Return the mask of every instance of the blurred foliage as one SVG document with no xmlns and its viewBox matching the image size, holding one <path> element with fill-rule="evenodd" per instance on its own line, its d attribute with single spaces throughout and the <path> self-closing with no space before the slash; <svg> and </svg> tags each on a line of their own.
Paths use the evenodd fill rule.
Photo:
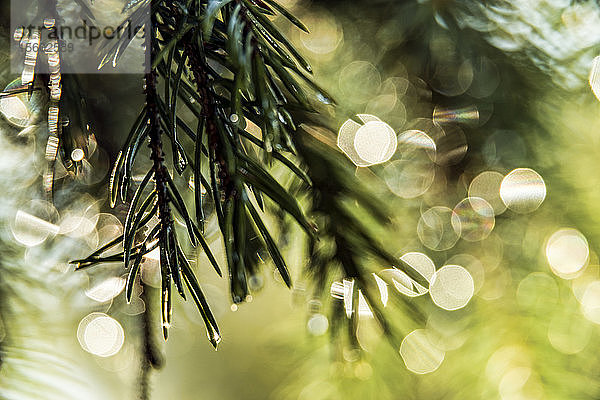
<svg viewBox="0 0 600 400">
<path fill-rule="evenodd" d="M 365 223 L 365 229 L 396 256 L 413 250 L 428 254 L 438 268 L 466 253 L 480 262 L 478 268 L 470 270 L 481 287 L 466 308 L 456 311 L 440 310 L 425 296 L 408 299 L 392 290 L 386 310 L 391 326 L 403 336 L 415 329 L 427 328 L 438 345 L 446 350 L 442 365 L 433 373 L 420 376 L 407 370 L 396 346 L 386 341 L 374 319 L 358 317 L 356 343 L 348 343 L 331 319 L 329 329 L 335 335 L 312 336 L 306 325 L 327 306 L 343 316 L 342 301 L 319 295 L 343 275 L 322 275 L 321 289 L 314 294 L 303 273 L 307 259 L 301 231 L 269 216 L 266 224 L 281 227 L 280 240 L 295 286 L 291 294 L 283 288 L 280 275 L 263 267 L 251 304 L 230 310 L 227 283 L 210 274 L 210 264 L 200 253 L 194 262 L 225 340 L 216 354 L 194 333 L 202 323 L 189 301 L 176 304 L 177 313 L 166 348 L 168 363 L 154 383 L 154 398 L 198 398 L 199 390 L 205 398 L 283 399 L 394 398 L 421 399 L 463 398 L 540 399 L 590 399 L 598 397 L 598 326 L 583 299 L 596 304 L 594 285 L 600 278 L 597 252 L 599 179 L 594 168 L 597 158 L 598 104 L 586 83 L 588 71 L 600 43 L 591 27 L 600 14 L 596 2 L 544 1 L 497 1 L 490 3 L 471 1 L 289 1 L 282 2 L 307 25 L 313 36 L 299 32 L 281 17 L 274 20 L 307 56 L 319 81 L 341 104 L 328 116 L 339 124 L 358 113 L 374 114 L 391 125 L 398 134 L 419 124 L 418 118 L 435 119 L 435 110 L 452 110 L 454 117 L 440 123 L 457 140 L 447 146 L 449 158 L 435 167 L 435 180 L 424 195 L 406 200 L 393 194 L 385 184 L 385 165 L 356 169 L 355 175 L 368 189 L 368 194 L 391 210 L 391 225 L 373 224 L 366 213 L 346 203 Z M 531 167 L 543 176 L 549 195 L 534 213 L 522 215 L 509 210 L 496 216 L 494 230 L 486 239 L 474 242 L 460 240 L 452 249 L 437 251 L 425 247 L 417 234 L 419 217 L 431 206 L 453 207 L 468 194 L 469 183 L 481 172 L 490 170 L 505 174 L 517 167 Z M 126 325 L 126 345 L 120 354 L 105 359 L 84 355 L 75 340 L 76 325 L 84 311 L 72 312 L 73 304 L 90 309 L 94 302 L 69 297 L 79 290 L 77 282 L 59 295 L 65 322 L 54 318 L 58 312 L 43 300 L 37 303 L 49 320 L 26 319 L 21 321 L 2 304 L 3 315 L 14 333 L 3 353 L 9 355 L 1 378 L 21 387 L 45 388 L 38 375 L 45 365 L 41 360 L 72 361 L 46 344 L 40 354 L 18 353 L 13 348 L 28 339 L 23 332 L 33 327 L 62 325 L 54 335 L 66 339 L 65 351 L 87 371 L 88 387 L 112 382 L 104 398 L 128 398 L 136 375 L 122 371 L 123 356 L 134 339 L 139 317 L 127 316 L 122 294 L 115 300 L 110 313 Z M 561 279 L 549 268 L 546 253 L 548 237 L 562 227 L 577 228 L 587 239 L 591 251 L 586 269 L 574 279 Z M 103 112 L 100 124 L 111 118 L 122 127 L 135 118 L 135 107 L 123 101 L 123 118 L 106 111 L 112 101 L 120 101 L 115 84 L 85 78 L 94 104 Z M 336 154 L 330 164 L 314 165 L 312 179 L 321 192 L 318 198 L 301 198 L 301 204 L 324 208 L 345 197 L 335 188 Z M 21 250 L 6 253 L 2 277 L 19 278 Z M 347 224 L 328 223 L 324 234 L 356 235 Z M 375 273 L 392 265 L 379 259 L 367 257 L 366 267 Z M 339 257 L 363 257 L 366 249 L 350 245 Z M 30 373 L 17 378 L 18 359 L 27 360 Z M 324 144 L 311 135 L 299 153 Z M 2 298 L 19 296 L 6 290 L 17 286 L 2 279 Z M 210 243 L 219 261 L 223 258 L 223 247 L 216 241 Z M 26 392 L 5 392 L 0 392 L 6 398 L 27 398 Z M 36 291 L 47 300 L 49 283 L 43 282 Z M 471 106 L 478 110 L 477 120 L 464 114 Z M 58 241 L 51 246 L 66 252 L 71 248 Z M 52 337 L 40 331 L 39 341 L 52 343 Z M 22 278 L 26 283 L 39 280 L 36 273 Z M 101 145 L 114 149 L 107 142 L 122 142 L 107 136 Z M 50 383 L 62 375 L 59 371 L 48 373 Z M 579 38 L 579 30 L 588 27 L 589 38 Z M 8 234 L 2 244 L 15 249 Z M 278 168 L 273 171 L 284 180 L 288 175 Z M 106 96 L 113 100 L 94 101 L 94 96 Z M 57 398 L 82 397 L 66 393 Z M 29 308 L 21 313 L 38 316 Z M 21 290 L 26 298 L 34 290 Z M 323 245 L 321 254 L 331 255 Z M 353 351 L 358 344 L 364 352 Z"/>
</svg>

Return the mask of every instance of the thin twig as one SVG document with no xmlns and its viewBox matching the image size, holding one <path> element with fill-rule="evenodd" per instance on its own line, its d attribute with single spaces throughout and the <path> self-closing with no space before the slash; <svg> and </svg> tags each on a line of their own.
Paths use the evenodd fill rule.
<svg viewBox="0 0 600 400">
<path fill-rule="evenodd" d="M 154 325 L 154 318 L 151 305 L 153 302 L 153 289 L 149 286 L 144 285 L 140 278 L 140 284 L 142 291 L 140 297 L 145 305 L 145 309 L 141 316 L 140 324 L 142 331 L 142 336 L 141 351 L 142 355 L 140 363 L 139 380 L 139 400 L 150 400 L 150 383 L 151 373 L 153 369 L 160 369 L 163 364 L 163 359 L 154 335 L 152 329 Z"/>
</svg>

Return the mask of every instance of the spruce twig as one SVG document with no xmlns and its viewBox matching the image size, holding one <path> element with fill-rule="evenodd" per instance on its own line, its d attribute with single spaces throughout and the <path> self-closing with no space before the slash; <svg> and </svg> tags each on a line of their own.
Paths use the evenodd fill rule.
<svg viewBox="0 0 600 400">
<path fill-rule="evenodd" d="M 317 237 L 315 226 L 307 217 L 296 195 L 274 178 L 271 168 L 274 158 L 292 173 L 295 182 L 302 181 L 312 198 L 327 197 L 328 183 L 337 165 L 325 162 L 329 149 L 306 150 L 303 137 L 308 135 L 299 125 L 311 121 L 307 114 L 315 111 L 316 102 L 309 94 L 316 94 L 321 103 L 333 104 L 331 97 L 308 77 L 313 69 L 267 16 L 279 12 L 301 29 L 306 28 L 288 12 L 273 1 L 268 2 L 244 0 L 191 0 L 175 2 L 145 0 L 132 5 L 132 19 L 141 20 L 144 7 L 150 8 L 152 28 L 145 48 L 151 52 L 151 70 L 145 77 L 146 103 L 125 142 L 111 177 L 111 205 L 116 202 L 119 192 L 125 200 L 139 143 L 149 139 L 152 166 L 131 202 L 123 240 L 124 245 L 123 258 L 133 278 L 139 261 L 148 250 L 147 243 L 158 241 L 162 281 L 161 301 L 163 333 L 166 338 L 171 316 L 171 286 L 173 282 L 183 298 L 185 286 L 192 295 L 205 322 L 208 337 L 215 348 L 220 338 L 218 327 L 183 251 L 184 247 L 177 237 L 172 212 L 176 212 L 184 221 L 192 247 L 199 242 L 215 269 L 220 270 L 202 232 L 206 216 L 203 208 L 208 204 L 214 207 L 225 250 L 232 302 L 241 303 L 251 293 L 246 279 L 258 270 L 261 261 L 257 254 L 269 254 L 284 281 L 291 287 L 291 277 L 279 246 L 259 210 L 269 212 L 267 198 L 298 223 L 312 241 Z M 348 223 L 355 237 L 325 227 L 321 235 L 338 243 L 337 261 L 341 262 L 343 276 L 356 279 L 358 286 L 365 286 L 368 273 L 356 246 L 387 260 L 396 260 L 368 235 L 358 231 L 357 218 L 346 216 L 339 200 L 349 192 L 370 210 L 376 209 L 344 174 L 334 173 L 332 205 L 327 208 L 312 204 L 312 212 L 327 214 L 327 224 Z M 165 163 L 170 163 L 179 175 L 189 168 L 194 179 L 193 202 L 189 202 L 167 170 Z M 148 224 L 152 215 L 158 215 L 158 225 L 144 239 L 144 244 L 135 241 L 134 235 Z M 80 267 L 93 265 L 101 261 L 116 261 L 121 255 L 102 257 L 97 250 L 88 259 L 78 260 Z M 153 177 L 155 191 L 138 207 L 145 185 Z M 251 122 L 261 129 L 260 135 L 249 132 L 246 125 Z M 121 54 L 129 42 L 123 41 L 112 46 Z M 173 157 L 165 160 L 163 146 L 169 144 Z M 101 65 L 113 57 L 115 49 L 105 55 Z M 333 263 L 325 262 L 323 274 L 333 268 Z M 164 86 L 164 94 L 157 91 L 159 79 Z M 188 110 L 192 118 L 184 117 L 181 107 Z M 329 273 L 319 277 L 321 288 Z M 137 262 L 130 268 L 129 261 L 133 255 Z M 342 254 L 347 247 L 353 252 Z M 371 304 L 373 296 L 365 295 Z M 128 26 L 125 21 L 118 29 Z M 187 211 L 194 205 L 195 212 Z"/>
<path fill-rule="evenodd" d="M 153 333 L 154 319 L 151 306 L 154 304 L 152 292 L 152 288 L 143 284 L 140 279 L 140 284 L 142 292 L 140 296 L 145 305 L 145 309 L 140 318 L 140 323 L 142 331 L 141 354 L 139 380 L 139 400 L 150 400 L 150 382 L 152 369 L 160 369 L 164 363 Z"/>
</svg>

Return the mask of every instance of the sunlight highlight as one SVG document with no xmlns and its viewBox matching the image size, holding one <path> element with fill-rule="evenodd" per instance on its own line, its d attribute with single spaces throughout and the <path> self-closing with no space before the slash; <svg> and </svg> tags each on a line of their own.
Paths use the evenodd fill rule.
<svg viewBox="0 0 600 400">
<path fill-rule="evenodd" d="M 546 246 L 546 257 L 553 272 L 558 276 L 565 279 L 572 279 L 576 277 L 580 271 L 587 266 L 589 258 L 589 247 L 586 238 L 578 230 L 565 228 L 557 231 L 548 239 Z"/>
<path fill-rule="evenodd" d="M 590 71 L 588 80 L 590 87 L 596 98 L 600 100 L 600 56 L 598 56 L 593 59 L 592 64 Z"/>
<path fill-rule="evenodd" d="M 489 236 L 495 225 L 494 211 L 491 205 L 483 199 L 478 197 L 469 197 L 459 202 L 455 207 L 452 212 L 451 222 L 453 227 L 457 234 L 464 240 L 473 242 L 483 240 Z"/>
<path fill-rule="evenodd" d="M 463 267 L 456 265 L 446 265 L 439 269 L 433 277 L 430 286 L 429 293 L 434 303 L 441 308 L 450 311 L 457 310 L 466 306 L 474 294 L 474 282 L 470 273 Z"/>
<path fill-rule="evenodd" d="M 398 145 L 397 137 L 393 129 L 387 124 L 376 117 L 368 114 L 359 114 L 358 116 L 363 123 L 362 125 L 355 121 L 350 119 L 344 122 L 338 131 L 337 145 L 356 166 L 363 167 L 370 166 L 383 163 L 389 160 L 395 153 Z"/>
<path fill-rule="evenodd" d="M 500 196 L 505 205 L 511 210 L 518 213 L 529 213 L 535 211 L 543 202 L 546 196 L 546 186 L 544 181 L 540 175 L 532 169 L 526 168 L 516 168 L 503 178 L 500 188 Z"/>
<path fill-rule="evenodd" d="M 126 280 L 120 277 L 111 277 L 85 291 L 86 296 L 95 301 L 102 303 L 106 302 L 111 300 L 120 294 L 123 290 L 125 288 Z"/>
<path fill-rule="evenodd" d="M 99 313 L 95 312 L 90 314 L 83 318 L 79 324 L 77 331 L 77 337 L 82 348 L 86 351 L 100 357 L 109 357 L 119 352 L 124 344 L 124 331 L 120 323 L 113 318 L 103 313 Z"/>
<path fill-rule="evenodd" d="M 428 337 L 427 332 L 423 329 L 417 329 L 408 334 L 402 341 L 399 352 L 405 364 L 407 369 L 416 374 L 425 374 L 433 372 L 439 368 L 443 361 L 446 353 L 435 346 Z"/>
</svg>

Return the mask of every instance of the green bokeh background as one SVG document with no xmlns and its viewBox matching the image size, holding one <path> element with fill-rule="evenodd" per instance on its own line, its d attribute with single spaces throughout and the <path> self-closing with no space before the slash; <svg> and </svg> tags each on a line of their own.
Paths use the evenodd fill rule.
<svg viewBox="0 0 600 400">
<path fill-rule="evenodd" d="M 600 15 L 596 2 L 545 1 L 480 3 L 473 1 L 283 1 L 313 32 L 312 40 L 281 19 L 276 20 L 314 65 L 316 79 L 340 101 L 339 109 L 325 111 L 338 125 L 357 112 L 375 114 L 400 133 L 416 118 L 432 118 L 435 106 L 453 109 L 476 106 L 481 118 L 458 125 L 469 148 L 458 163 L 437 167 L 435 183 L 427 193 L 415 199 L 401 199 L 390 193 L 381 177 L 382 168 L 359 169 L 355 175 L 394 211 L 394 221 L 377 237 L 395 252 L 422 251 L 439 267 L 456 254 L 469 254 L 480 260 L 484 274 L 483 286 L 464 309 L 451 312 L 438 309 L 427 295 L 404 302 L 399 301 L 400 293 L 392 293 L 387 315 L 401 338 L 412 330 L 426 327 L 437 331 L 446 345 L 452 345 L 439 369 L 429 375 L 415 375 L 406 369 L 397 347 L 382 337 L 373 320 L 364 318 L 359 329 L 364 352 L 358 357 L 332 343 L 327 335 L 315 337 L 307 330 L 311 292 L 302 270 L 306 263 L 299 233 L 294 231 L 286 252 L 297 287 L 290 292 L 277 279 L 270 264 L 264 265 L 264 288 L 233 313 L 230 307 L 226 281 L 214 277 L 203 255 L 196 260 L 200 281 L 209 286 L 209 299 L 217 314 L 224 339 L 216 353 L 206 340 L 203 325 L 192 304 L 177 302 L 169 341 L 164 346 L 167 366 L 152 378 L 153 399 L 301 399 L 594 399 L 600 394 L 598 353 L 600 342 L 598 325 L 585 319 L 579 299 L 589 283 L 600 280 L 598 260 L 600 175 L 597 171 L 600 105 L 588 85 L 587 74 L 599 49 L 592 30 L 582 48 L 565 48 L 576 26 Z M 36 274 L 3 278 L 16 292 L 5 291 L 6 304 L 14 304 L 5 318 L 8 354 L 0 376 L 0 395 L 10 399 L 44 398 L 129 399 L 135 395 L 137 374 L 134 347 L 137 343 L 135 317 L 126 315 L 122 293 L 107 312 L 126 328 L 125 348 L 117 355 L 103 361 L 81 350 L 75 333 L 80 319 L 97 308 L 80 293 L 97 271 L 75 273 L 65 268 L 50 267 L 39 284 L 22 284 Z M 420 214 L 433 205 L 452 207 L 467 195 L 468 183 L 482 171 L 492 170 L 505 174 L 518 167 L 532 168 L 544 178 L 548 196 L 537 211 L 523 215 L 508 211 L 497 218 L 492 235 L 480 242 L 460 241 L 449 251 L 433 251 L 423 246 L 416 233 Z M 83 77 L 98 112 L 98 142 L 113 157 L 137 107 L 137 77 L 103 77 Z M 577 278 L 565 281 L 552 273 L 545 256 L 546 240 L 562 227 L 577 228 L 587 239 L 591 253 L 586 269 Z M 7 242 L 6 263 L 23 269 L 43 251 L 26 259 L 20 247 Z M 463 91 L 455 82 L 465 60 L 473 67 L 473 81 Z M 574 354 L 563 353 L 549 339 L 549 329 L 568 345 L 582 348 Z M 348 78 L 349 68 L 358 62 L 364 67 Z M 9 83 L 15 77 L 5 70 L 1 82 Z M 57 241 L 49 246 L 73 246 L 77 244 Z M 103 187 L 93 194 L 104 200 Z M 564 56 L 556 57 L 555 47 L 562 48 Z M 541 28 L 552 25 L 553 36 Z M 10 127 L 3 127 L 3 135 L 11 135 Z M 26 305 L 34 297 L 35 308 Z"/>
</svg>

